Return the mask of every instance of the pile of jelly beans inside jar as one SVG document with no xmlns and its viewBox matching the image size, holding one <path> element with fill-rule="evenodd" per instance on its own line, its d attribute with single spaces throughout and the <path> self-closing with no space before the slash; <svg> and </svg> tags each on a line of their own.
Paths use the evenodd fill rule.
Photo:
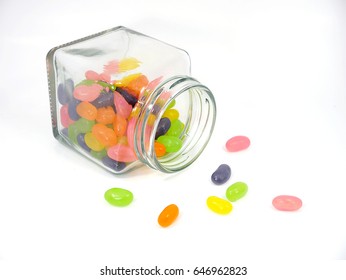
<svg viewBox="0 0 346 280">
<path fill-rule="evenodd" d="M 135 71 L 142 63 L 135 58 L 129 57 L 118 61 L 113 60 L 104 65 L 102 74 L 91 70 L 86 70 L 85 79 L 77 82 L 68 79 L 58 85 L 58 98 L 60 109 L 60 122 L 63 128 L 62 133 L 73 144 L 78 146 L 91 155 L 94 159 L 102 161 L 103 165 L 116 171 L 121 171 L 129 164 L 137 160 L 134 150 L 134 136 L 135 122 L 140 110 L 141 103 L 154 89 L 162 81 L 160 76 L 151 81 L 143 74 Z M 155 136 L 154 148 L 157 157 L 161 157 L 169 153 L 177 152 L 182 146 L 182 142 L 179 137 L 184 129 L 184 124 L 179 118 L 179 111 L 174 108 L 175 100 L 173 99 L 159 120 Z M 148 121 L 147 133 L 150 133 L 157 118 L 154 107 Z M 163 104 L 170 96 L 168 92 L 161 96 Z"/>
</svg>

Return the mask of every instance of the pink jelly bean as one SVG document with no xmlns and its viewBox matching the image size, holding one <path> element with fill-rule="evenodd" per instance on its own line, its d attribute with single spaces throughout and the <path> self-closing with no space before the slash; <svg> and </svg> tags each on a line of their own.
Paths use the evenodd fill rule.
<svg viewBox="0 0 346 280">
<path fill-rule="evenodd" d="M 235 136 L 231 138 L 226 142 L 226 147 L 227 151 L 232 152 L 236 152 L 247 149 L 250 145 L 250 141 L 248 137 L 244 136 Z"/>
<path fill-rule="evenodd" d="M 302 201 L 298 197 L 289 195 L 280 195 L 276 197 L 275 197 L 272 202 L 273 206 L 278 210 L 283 211 L 295 211 L 301 208 L 302 206 Z"/>
<path fill-rule="evenodd" d="M 119 61 L 115 60 L 113 60 L 108 63 L 109 64 L 104 65 L 104 72 L 102 72 L 109 75 L 113 74 L 116 74 L 119 70 Z"/>
<path fill-rule="evenodd" d="M 133 150 L 128 146 L 126 145 L 120 144 L 116 144 L 108 149 L 107 154 L 108 156 L 114 160 L 121 162 L 132 162 L 137 160 L 137 157 Z"/>
<path fill-rule="evenodd" d="M 99 80 L 99 74 L 94 71 L 90 70 L 88 71 L 86 71 L 85 74 L 86 79 L 91 80 Z"/>
<path fill-rule="evenodd" d="M 134 132 L 137 119 L 137 118 L 132 117 L 128 122 L 127 129 L 127 137 L 128 143 L 131 148 L 134 148 Z"/>
<path fill-rule="evenodd" d="M 90 86 L 85 85 L 81 85 L 76 87 L 73 94 L 75 98 L 82 101 L 86 101 L 91 102 L 95 100 L 100 94 L 103 88 L 102 86 L 97 84 L 94 84 Z"/>
<path fill-rule="evenodd" d="M 104 73 L 101 73 L 99 76 L 99 80 L 103 81 L 107 83 L 110 83 L 111 82 L 111 78 L 110 74 L 106 73 L 102 72 Z"/>
<path fill-rule="evenodd" d="M 132 109 L 132 106 L 129 104 L 127 102 L 122 95 L 121 95 L 116 91 L 114 91 L 114 103 L 116 108 L 117 114 L 126 119 L 128 118 L 131 113 Z"/>
<path fill-rule="evenodd" d="M 60 110 L 60 117 L 61 123 L 63 127 L 67 127 L 73 123 L 75 122 L 71 119 L 70 118 L 68 112 L 68 104 L 66 104 L 62 106 Z"/>
</svg>

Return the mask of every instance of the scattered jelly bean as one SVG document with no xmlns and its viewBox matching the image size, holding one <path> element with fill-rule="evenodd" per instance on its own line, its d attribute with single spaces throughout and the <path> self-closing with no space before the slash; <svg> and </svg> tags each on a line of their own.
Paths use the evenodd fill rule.
<svg viewBox="0 0 346 280">
<path fill-rule="evenodd" d="M 75 121 L 79 119 L 80 117 L 77 112 L 76 109 L 77 105 L 81 102 L 80 101 L 74 98 L 72 98 L 68 104 L 68 113 L 70 118 Z"/>
<path fill-rule="evenodd" d="M 178 206 L 174 204 L 171 204 L 166 207 L 163 210 L 160 214 L 158 218 L 158 224 L 163 227 L 167 227 L 171 225 L 177 218 L 179 214 L 179 210 Z"/>
<path fill-rule="evenodd" d="M 88 120 L 95 120 L 97 115 L 97 108 L 93 105 L 85 100 L 77 105 L 76 110 L 79 116 Z"/>
<path fill-rule="evenodd" d="M 129 105 L 130 104 L 132 107 L 137 103 L 138 99 L 123 88 L 118 87 L 117 86 L 116 91 L 122 95 Z"/>
<path fill-rule="evenodd" d="M 124 98 L 124 97 L 120 95 L 116 90 L 114 93 L 114 102 L 116 109 L 117 114 L 126 119 L 130 116 L 132 110 L 132 106 L 129 104 L 127 102 Z"/>
<path fill-rule="evenodd" d="M 106 125 L 98 123 L 99 124 L 95 124 L 92 128 L 92 133 L 101 144 L 107 147 L 115 145 L 117 142 L 117 137 L 113 129 L 107 127 Z"/>
<path fill-rule="evenodd" d="M 89 101 L 89 102 L 93 101 L 98 98 L 100 94 L 103 89 L 103 88 L 101 85 L 97 84 L 92 84 L 91 86 L 81 85 L 76 87 L 74 90 L 73 94 L 75 98 L 81 101 Z"/>
<path fill-rule="evenodd" d="M 164 145 L 166 149 L 166 152 L 176 152 L 180 150 L 182 146 L 182 140 L 176 137 L 163 135 L 165 136 L 160 136 L 156 141 Z"/>
<path fill-rule="evenodd" d="M 161 157 L 165 155 L 166 153 L 166 149 L 164 145 L 156 141 L 155 140 L 154 145 L 155 153 L 157 157 Z"/>
<path fill-rule="evenodd" d="M 113 128 L 116 135 L 117 136 L 119 137 L 125 135 L 127 128 L 127 123 L 126 119 L 119 115 L 120 114 L 115 114 L 114 120 L 113 123 Z"/>
<path fill-rule="evenodd" d="M 107 152 L 107 155 L 111 158 L 117 161 L 124 162 L 132 162 L 138 159 L 134 151 L 128 146 L 126 145 L 118 144 L 109 148 Z"/>
<path fill-rule="evenodd" d="M 75 122 L 69 117 L 68 110 L 68 104 L 63 105 L 60 109 L 60 118 L 62 126 L 66 128 L 73 123 Z"/>
<path fill-rule="evenodd" d="M 166 135 L 170 136 L 179 137 L 180 137 L 183 131 L 185 126 L 184 125 L 179 119 L 176 119 L 171 122 L 171 125 Z"/>
<path fill-rule="evenodd" d="M 100 152 L 100 151 L 104 150 L 105 146 L 101 143 L 98 140 L 91 132 L 87 133 L 86 132 L 84 139 L 85 137 L 85 142 L 88 147 L 92 150 L 96 152 Z"/>
<path fill-rule="evenodd" d="M 114 97 L 113 92 L 109 92 L 109 93 L 103 91 L 99 96 L 99 97 L 92 102 L 90 103 L 92 104 L 97 108 L 105 107 L 114 105 Z"/>
<path fill-rule="evenodd" d="M 76 127 L 79 133 L 86 133 L 91 131 L 93 126 L 94 126 L 95 122 L 96 121 L 91 121 L 84 118 L 79 118 L 74 124 Z"/>
<path fill-rule="evenodd" d="M 97 122 L 103 124 L 111 124 L 114 122 L 116 114 L 115 115 L 114 109 L 110 106 L 106 106 L 108 107 L 102 107 L 97 109 L 96 123 Z"/>
<path fill-rule="evenodd" d="M 179 112 L 175 109 L 167 109 L 164 113 L 162 117 L 165 118 L 165 117 L 170 119 L 172 121 L 179 118 Z"/>
<path fill-rule="evenodd" d="M 161 118 L 157 127 L 156 133 L 155 135 L 155 139 L 156 139 L 161 136 L 166 134 L 169 129 L 171 125 L 171 122 L 169 118 Z"/>
<path fill-rule="evenodd" d="M 209 209 L 216 213 L 224 215 L 228 214 L 231 212 L 233 208 L 232 204 L 228 201 L 224 199 L 214 196 L 210 196 L 207 200 L 207 205 Z"/>
<path fill-rule="evenodd" d="M 91 150 L 87 145 L 85 142 L 85 134 L 83 133 L 81 133 L 77 135 L 77 141 L 80 147 L 82 147 L 85 151 L 90 152 Z"/>
<path fill-rule="evenodd" d="M 106 166 L 116 171 L 121 171 L 126 168 L 126 163 L 124 162 L 120 162 L 112 159 L 106 155 L 102 159 L 102 163 Z"/>
<path fill-rule="evenodd" d="M 250 141 L 248 137 L 244 136 L 237 136 L 230 138 L 226 143 L 226 147 L 227 151 L 232 152 L 236 152 L 247 149 L 250 145 Z"/>
<path fill-rule="evenodd" d="M 95 151 L 91 150 L 90 152 L 91 156 L 92 156 L 97 159 L 101 159 L 100 160 L 106 156 L 107 156 L 107 151 L 108 150 L 104 149 L 100 151 Z"/>
<path fill-rule="evenodd" d="M 107 202 L 114 206 L 121 206 L 121 207 L 129 205 L 133 200 L 133 195 L 131 191 L 125 189 L 119 188 L 111 188 L 105 192 L 104 197 Z"/>
<path fill-rule="evenodd" d="M 221 164 L 212 175 L 211 178 L 212 182 L 217 185 L 220 185 L 228 181 L 231 175 L 231 170 L 228 164 Z"/>
<path fill-rule="evenodd" d="M 299 210 L 302 206 L 302 200 L 299 198 L 295 196 L 287 195 L 280 195 L 276 197 L 275 197 L 272 202 L 273 206 L 278 210 L 283 211 L 294 211 Z"/>
<path fill-rule="evenodd" d="M 226 191 L 226 196 L 229 201 L 234 202 L 240 199 L 245 196 L 248 190 L 248 185 L 242 182 L 237 182 L 228 187 L 228 188 Z"/>
</svg>

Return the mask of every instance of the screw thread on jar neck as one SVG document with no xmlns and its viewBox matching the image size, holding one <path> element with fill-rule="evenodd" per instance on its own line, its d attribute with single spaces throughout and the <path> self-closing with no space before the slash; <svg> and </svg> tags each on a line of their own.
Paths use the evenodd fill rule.
<svg viewBox="0 0 346 280">
<path fill-rule="evenodd" d="M 141 105 L 141 110 L 136 121 L 134 132 L 134 149 L 140 161 L 153 168 L 168 173 L 179 171 L 185 168 L 195 161 L 205 148 L 209 140 L 215 125 L 216 113 L 216 106 L 214 98 L 210 90 L 193 78 L 186 76 L 175 76 L 170 78 L 158 85 L 152 93 L 147 96 Z M 176 100 L 179 117 L 184 124 L 184 129 L 179 137 L 182 142 L 182 147 L 176 152 L 168 153 L 162 157 L 157 157 L 154 149 L 155 136 L 159 122 L 172 100 Z"/>
</svg>

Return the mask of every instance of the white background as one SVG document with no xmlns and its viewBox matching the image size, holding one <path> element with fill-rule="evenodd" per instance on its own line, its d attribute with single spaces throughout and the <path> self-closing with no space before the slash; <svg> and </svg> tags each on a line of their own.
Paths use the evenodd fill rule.
<svg viewBox="0 0 346 280">
<path fill-rule="evenodd" d="M 0 149 L 0 279 L 106 279 L 98 274 L 103 266 L 135 268 L 141 267 L 182 268 L 193 270 L 197 266 L 248 266 L 249 274 L 246 279 L 293 279 L 321 276 L 330 279 L 345 279 L 346 259 L 346 42 L 346 2 L 341 0 L 310 1 L 306 0 L 268 1 L 130 1 L 64 1 L 0 0 Z M 50 48 L 119 25 L 125 26 L 187 50 L 191 56 L 193 76 L 213 90 L 218 106 L 217 124 L 210 143 L 200 158 L 188 169 L 173 175 L 163 174 L 145 167 L 123 176 L 114 176 L 54 140 L 51 130 L 45 56 Z M 209 195 L 223 196 L 227 187 L 235 181 L 245 181 L 249 187 L 248 196 L 234 204 L 234 211 L 229 216 L 218 216 L 207 209 L 205 201 Z M 107 204 L 102 195 L 111 187 L 121 187 L 133 191 L 135 198 L 130 207 L 118 209 Z M 280 193 L 300 196 L 304 204 L 300 211 L 293 213 L 277 212 L 270 203 Z M 156 221 L 161 210 L 172 202 L 180 207 L 180 216 L 174 225 L 165 229 L 159 227 Z M 234 135 L 247 135 L 253 143 L 248 150 L 236 154 L 226 153 L 224 146 L 226 140 Z M 229 163 L 233 172 L 230 181 L 222 186 L 212 185 L 210 175 L 222 163 Z M 190 274 L 179 279 L 202 279 Z M 166 276 L 153 279 L 178 279 Z"/>
</svg>

